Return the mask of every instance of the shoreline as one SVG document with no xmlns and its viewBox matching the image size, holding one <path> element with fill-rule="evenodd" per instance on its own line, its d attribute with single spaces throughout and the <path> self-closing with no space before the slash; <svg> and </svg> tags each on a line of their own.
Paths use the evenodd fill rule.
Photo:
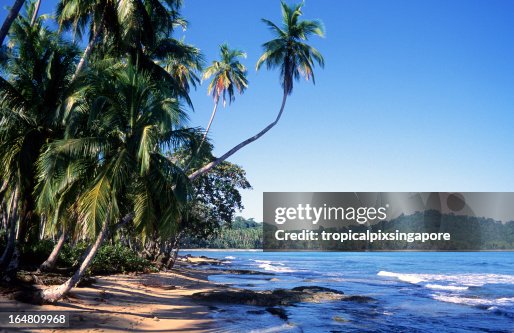
<svg viewBox="0 0 514 333">
<path fill-rule="evenodd" d="M 204 271 L 193 266 L 209 263 L 216 259 L 195 257 L 191 260 L 179 260 L 172 271 L 142 274 L 122 274 L 106 276 L 95 276 L 95 282 L 89 287 L 75 287 L 68 297 L 54 305 L 31 305 L 14 300 L 13 295 L 6 291 L 0 289 L 0 312 L 59 311 L 70 312 L 70 323 L 69 328 L 57 328 L 35 329 L 31 328 L 17 329 L 0 328 L 0 332 L 57 332 L 62 330 L 68 332 L 123 332 L 127 331 L 148 332 L 192 332 L 196 333 L 215 332 L 215 320 L 207 316 L 212 312 L 208 305 L 204 305 L 190 297 L 193 293 L 209 292 L 226 288 L 225 285 L 209 281 L 208 276 L 217 273 L 211 270 Z"/>
</svg>

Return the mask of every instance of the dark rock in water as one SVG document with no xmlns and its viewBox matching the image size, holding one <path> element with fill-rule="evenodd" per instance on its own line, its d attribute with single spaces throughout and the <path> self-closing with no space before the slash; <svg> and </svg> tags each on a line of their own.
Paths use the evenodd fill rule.
<svg viewBox="0 0 514 333">
<path fill-rule="evenodd" d="M 196 293 L 191 296 L 194 298 L 202 301 L 235 304 L 240 304 L 269 307 L 282 306 L 287 306 L 302 302 L 318 303 L 330 301 L 337 301 L 344 300 L 348 301 L 365 302 L 373 300 L 372 298 L 364 296 L 347 296 L 342 292 L 337 290 L 324 287 L 314 286 L 303 286 L 290 289 L 279 289 L 263 291 L 257 291 L 241 289 L 231 289 Z"/>
<path fill-rule="evenodd" d="M 268 307 L 267 309 L 266 307 L 266 311 L 273 315 L 275 315 L 282 319 L 283 320 L 287 320 L 288 318 L 288 316 L 285 310 L 281 308 L 272 307 Z"/>
<path fill-rule="evenodd" d="M 345 301 L 349 301 L 361 303 L 367 303 L 376 300 L 371 297 L 365 296 L 353 295 L 351 296 L 347 296 L 342 299 L 343 300 Z"/>
<path fill-rule="evenodd" d="M 334 321 L 343 323 L 346 322 L 350 321 L 340 316 L 334 316 L 333 319 Z"/>
<path fill-rule="evenodd" d="M 299 291 L 318 292 L 329 292 L 341 294 L 345 294 L 341 291 L 325 287 L 315 286 L 300 286 L 292 289 L 294 291 Z"/>
</svg>

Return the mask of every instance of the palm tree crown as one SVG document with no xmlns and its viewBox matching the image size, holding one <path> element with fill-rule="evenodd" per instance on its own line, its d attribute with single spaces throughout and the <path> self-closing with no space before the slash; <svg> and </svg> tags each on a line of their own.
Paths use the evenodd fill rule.
<svg viewBox="0 0 514 333">
<path fill-rule="evenodd" d="M 241 95 L 248 86 L 248 81 L 246 77 L 246 67 L 239 62 L 239 58 L 246 58 L 246 53 L 237 49 L 230 49 L 227 44 L 222 44 L 220 47 L 220 55 L 221 59 L 218 61 L 213 61 L 211 65 L 204 71 L 203 79 L 213 78 L 208 87 L 208 93 L 212 95 L 216 104 L 221 96 L 223 99 L 223 105 L 226 106 L 227 94 L 229 103 L 233 102 L 235 99 L 235 92 L 234 87 Z"/>
<path fill-rule="evenodd" d="M 282 17 L 283 23 L 281 27 L 266 19 L 261 19 L 275 35 L 274 39 L 263 44 L 264 53 L 259 59 L 256 66 L 257 71 L 265 63 L 268 69 L 280 67 L 280 79 L 285 94 L 291 95 L 293 88 L 293 82 L 303 76 L 307 80 L 311 80 L 315 83 L 313 70 L 315 61 L 322 67 L 324 66 L 324 61 L 323 57 L 319 51 L 313 47 L 305 43 L 311 35 L 316 35 L 324 38 L 324 28 L 321 22 L 316 20 L 300 20 L 302 13 L 303 2 L 293 6 L 289 6 L 282 0 Z"/>
</svg>

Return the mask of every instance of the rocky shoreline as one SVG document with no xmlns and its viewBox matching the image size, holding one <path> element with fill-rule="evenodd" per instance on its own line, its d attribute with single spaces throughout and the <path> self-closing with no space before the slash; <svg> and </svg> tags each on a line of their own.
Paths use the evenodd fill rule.
<svg viewBox="0 0 514 333">
<path fill-rule="evenodd" d="M 289 289 L 275 289 L 254 291 L 250 289 L 236 288 L 221 284 L 216 286 L 213 290 L 202 292 L 198 292 L 191 295 L 191 298 L 200 303 L 209 306 L 213 309 L 217 309 L 217 305 L 246 305 L 262 307 L 262 310 L 248 310 L 253 314 L 261 314 L 270 313 L 279 317 L 284 320 L 288 320 L 287 311 L 287 307 L 292 306 L 298 303 L 318 303 L 338 301 L 365 303 L 376 301 L 372 297 L 357 295 L 347 295 L 341 291 L 321 286 L 311 285 L 300 286 Z M 232 269 L 226 261 L 205 257 L 186 256 L 179 259 L 182 265 L 199 266 L 213 265 L 215 268 L 202 269 L 203 272 L 209 275 L 223 274 L 266 275 L 274 276 L 276 273 L 239 269 Z M 272 280 L 276 278 L 269 278 Z"/>
</svg>

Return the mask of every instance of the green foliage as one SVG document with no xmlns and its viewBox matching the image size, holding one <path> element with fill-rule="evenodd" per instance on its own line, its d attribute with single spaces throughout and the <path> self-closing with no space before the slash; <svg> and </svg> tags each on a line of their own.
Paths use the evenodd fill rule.
<svg viewBox="0 0 514 333">
<path fill-rule="evenodd" d="M 223 225 L 230 225 L 234 217 L 235 212 L 243 208 L 241 195 L 239 189 L 250 189 L 251 185 L 246 178 L 246 172 L 239 166 L 225 161 L 221 163 L 210 172 L 196 179 L 193 183 L 193 202 L 188 206 L 180 224 L 182 232 L 189 237 L 199 239 L 208 237 L 217 233 Z"/>
<path fill-rule="evenodd" d="M 147 272 L 156 270 L 149 261 L 139 256 L 132 250 L 119 244 L 112 245 L 106 244 L 100 248 L 89 269 L 89 274 L 93 275 L 110 274 L 133 272 Z M 20 248 L 21 259 L 25 265 L 31 265 L 38 266 L 47 259 L 55 244 L 50 240 L 43 240 L 38 242 L 29 244 L 23 244 Z M 65 244 L 60 252 L 57 263 L 57 267 L 69 268 L 79 264 L 84 253 L 88 246 L 87 242 L 79 242 L 75 244 Z"/>
<path fill-rule="evenodd" d="M 238 58 L 246 58 L 246 53 L 240 50 L 232 49 L 226 44 L 222 44 L 220 47 L 220 61 L 213 61 L 211 65 L 204 71 L 203 79 L 208 79 L 212 76 L 212 79 L 208 87 L 208 92 L 213 98 L 216 104 L 218 101 L 221 96 L 225 107 L 227 99 L 227 93 L 229 103 L 233 102 L 235 98 L 235 87 L 241 95 L 248 86 L 248 81 L 246 77 L 246 67 L 239 62 Z"/>
<path fill-rule="evenodd" d="M 100 275 L 136 272 L 152 272 L 157 270 L 151 262 L 141 257 L 135 252 L 130 249 L 119 244 L 106 244 L 100 248 L 89 269 L 88 274 L 93 275 Z M 54 247 L 55 243 L 50 240 L 42 240 L 38 242 L 22 244 L 19 249 L 20 251 L 20 258 L 24 265 L 29 266 L 38 266 L 46 260 Z M 79 264 L 84 253 L 88 247 L 88 243 L 82 241 L 75 244 L 64 244 L 58 257 L 57 263 L 57 267 L 64 268 L 70 268 Z M 0 234 L 0 251 L 3 251 L 5 241 L 1 231 Z"/>
<path fill-rule="evenodd" d="M 23 263 L 27 265 L 39 265 L 46 260 L 54 247 L 54 243 L 50 240 L 43 240 L 33 243 L 29 243 L 21 244 L 20 249 L 20 258 Z"/>
<path fill-rule="evenodd" d="M 149 261 L 140 257 L 130 249 L 119 244 L 113 245 L 105 245 L 100 248 L 93 261 L 90 268 L 90 272 L 94 275 L 109 274 L 133 272 L 145 272 L 154 271 L 155 269 Z"/>
<path fill-rule="evenodd" d="M 57 262 L 57 267 L 71 267 L 78 264 L 83 254 L 89 245 L 85 242 L 82 241 L 75 244 L 67 244 L 69 243 L 64 244 L 59 254 Z"/>
<path fill-rule="evenodd" d="M 264 53 L 259 59 L 256 66 L 257 71 L 264 63 L 268 69 L 280 67 L 280 79 L 285 94 L 291 94 L 293 90 L 293 84 L 295 80 L 299 80 L 303 76 L 307 80 L 311 80 L 315 84 L 314 70 L 314 63 L 317 62 L 322 68 L 324 65 L 324 58 L 318 50 L 306 43 L 311 35 L 324 36 L 324 29 L 321 21 L 311 20 L 301 20 L 303 3 L 291 6 L 282 1 L 282 18 L 283 22 L 281 27 L 266 19 L 262 20 L 274 35 L 274 39 L 263 44 Z"/>
<path fill-rule="evenodd" d="M 182 240 L 181 245 L 182 248 L 206 248 L 229 249 L 258 249 L 262 248 L 262 240 L 263 233 L 262 224 L 256 222 L 252 219 L 246 220 L 241 217 L 236 217 L 232 223 L 223 225 L 223 227 L 215 233 L 203 238 L 186 237 Z"/>
<path fill-rule="evenodd" d="M 233 229 L 244 229 L 262 227 L 262 223 L 255 222 L 253 218 L 245 219 L 241 216 L 237 216 L 232 222 L 230 227 Z"/>
</svg>

